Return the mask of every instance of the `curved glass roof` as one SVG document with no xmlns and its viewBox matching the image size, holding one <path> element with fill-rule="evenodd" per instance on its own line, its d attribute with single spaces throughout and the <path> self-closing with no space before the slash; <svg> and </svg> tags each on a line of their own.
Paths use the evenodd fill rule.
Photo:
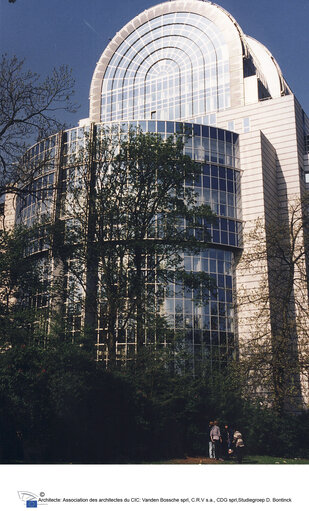
<svg viewBox="0 0 309 511">
<path fill-rule="evenodd" d="M 121 43 L 109 62 L 104 75 L 102 86 L 101 121 L 149 118 L 164 119 L 201 121 L 203 116 L 230 107 L 229 59 L 228 48 L 217 26 L 210 20 L 199 14 L 184 12 L 176 12 L 159 16 L 148 21 L 136 29 Z"/>
</svg>

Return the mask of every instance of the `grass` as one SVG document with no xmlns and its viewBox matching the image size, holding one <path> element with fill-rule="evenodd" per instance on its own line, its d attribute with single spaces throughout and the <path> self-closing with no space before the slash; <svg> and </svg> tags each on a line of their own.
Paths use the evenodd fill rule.
<svg viewBox="0 0 309 511">
<path fill-rule="evenodd" d="M 186 456 L 182 458 L 148 462 L 150 461 L 138 462 L 138 464 L 152 464 L 185 465 L 194 465 L 198 464 L 207 465 L 237 465 L 236 457 L 223 461 L 219 461 L 203 456 L 193 456 L 195 457 Z M 257 455 L 245 455 L 243 461 L 243 465 L 255 465 L 259 464 L 268 465 L 298 465 L 309 464 L 309 459 L 305 458 L 288 458 Z M 16 464 L 36 464 L 37 462 L 33 461 L 15 460 L 11 460 L 3 463 Z M 68 462 L 59 461 L 54 464 L 68 464 Z"/>
<path fill-rule="evenodd" d="M 244 463 L 249 464 L 294 464 L 292 465 L 299 464 L 309 464 L 309 459 L 301 458 L 285 458 L 266 456 L 252 456 L 249 455 L 244 457 Z"/>
<path fill-rule="evenodd" d="M 255 465 L 259 464 L 278 465 L 290 465 L 309 464 L 309 459 L 303 458 L 289 458 L 255 455 L 246 455 L 243 460 L 243 464 L 250 464 Z M 238 463 L 235 458 L 229 459 L 231 460 L 221 461 L 211 460 L 208 458 L 202 457 L 188 457 L 180 459 L 174 459 L 163 461 L 155 462 L 155 464 L 201 464 L 224 465 L 233 465 Z"/>
</svg>

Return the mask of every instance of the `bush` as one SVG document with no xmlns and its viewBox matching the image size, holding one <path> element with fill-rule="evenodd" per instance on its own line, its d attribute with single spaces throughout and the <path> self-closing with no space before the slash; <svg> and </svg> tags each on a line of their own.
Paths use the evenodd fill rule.
<svg viewBox="0 0 309 511">
<path fill-rule="evenodd" d="M 206 371 L 204 376 L 193 378 L 191 370 L 172 372 L 166 358 L 153 360 L 147 353 L 144 360 L 140 359 L 124 370 L 109 372 L 78 347 L 71 344 L 51 342 L 46 348 L 35 345 L 20 344 L 2 353 L 0 359 L 0 439 L 2 447 L 2 461 L 8 463 L 22 462 L 31 463 L 134 463 L 168 459 L 190 455 L 208 455 L 208 424 L 210 419 L 218 419 L 220 423 L 236 424 L 243 434 L 247 453 L 254 454 L 293 457 L 309 457 L 309 414 L 277 416 L 271 409 L 267 409 L 243 399 L 237 386 L 237 380 L 228 370 L 216 375 Z"/>
<path fill-rule="evenodd" d="M 111 374 L 99 367 L 81 349 L 70 344 L 55 345 L 51 344 L 46 348 L 22 345 L 11 349 L 0 355 L 0 403 L 2 451 L 2 457 L 5 462 L 22 460 L 29 463 L 62 462 L 88 463 L 127 460 L 131 455 L 128 437 L 134 425 L 131 420 L 135 418 L 133 394 L 125 378 Z"/>
</svg>

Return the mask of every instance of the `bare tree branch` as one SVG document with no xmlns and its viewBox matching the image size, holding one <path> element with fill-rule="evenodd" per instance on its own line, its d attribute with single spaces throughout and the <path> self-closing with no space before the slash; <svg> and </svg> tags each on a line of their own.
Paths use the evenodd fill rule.
<svg viewBox="0 0 309 511">
<path fill-rule="evenodd" d="M 27 179 L 31 182 L 34 167 L 25 177 L 24 173 L 23 156 L 27 147 L 35 141 L 46 137 L 64 127 L 62 123 L 58 121 L 56 114 L 61 111 L 76 112 L 76 106 L 72 101 L 74 81 L 72 78 L 70 69 L 66 66 L 62 66 L 58 69 L 54 69 L 51 74 L 43 80 L 35 73 L 24 69 L 24 60 L 20 60 L 15 56 L 10 59 L 7 55 L 3 55 L 0 62 L 0 197 L 8 191 L 19 190 L 22 183 Z"/>
</svg>

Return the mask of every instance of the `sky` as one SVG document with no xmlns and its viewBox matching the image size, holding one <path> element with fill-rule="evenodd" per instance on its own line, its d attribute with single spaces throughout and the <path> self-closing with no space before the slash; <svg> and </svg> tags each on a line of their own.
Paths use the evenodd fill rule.
<svg viewBox="0 0 309 511">
<path fill-rule="evenodd" d="M 75 101 L 81 106 L 76 114 L 66 114 L 64 119 L 69 127 L 77 125 L 79 119 L 89 117 L 89 88 L 96 64 L 109 41 L 130 20 L 144 10 L 160 2 L 153 0 L 17 0 L 13 5 L 6 0 L 0 0 L 0 41 L 1 53 L 26 59 L 26 67 L 45 77 L 53 68 L 66 63 L 71 69 L 76 82 L 76 90 Z M 266 45 L 278 62 L 286 80 L 305 110 L 309 115 L 309 64 L 308 41 L 309 0 L 217 0 L 219 4 L 234 16 L 245 33 L 253 37 Z"/>
</svg>

